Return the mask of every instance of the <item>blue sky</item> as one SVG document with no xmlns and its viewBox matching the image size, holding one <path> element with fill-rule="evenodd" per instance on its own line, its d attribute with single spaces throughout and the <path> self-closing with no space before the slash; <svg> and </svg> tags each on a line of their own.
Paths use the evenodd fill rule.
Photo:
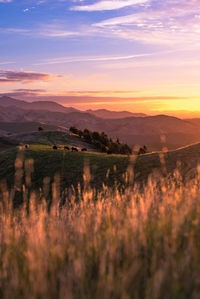
<svg viewBox="0 0 200 299">
<path fill-rule="evenodd" d="M 187 110 L 194 113 L 200 105 L 199 99 L 200 91 L 199 76 L 200 50 L 200 0 L 91 0 L 0 0 L 0 93 L 11 93 L 20 96 L 33 97 L 56 96 L 62 98 L 63 103 L 81 108 L 111 108 L 117 110 L 126 109 L 134 111 L 144 111 L 153 114 L 158 112 Z M 73 102 L 68 98 L 71 96 L 85 96 L 85 102 L 76 101 L 73 97 Z M 87 100 L 91 95 L 93 99 Z"/>
</svg>

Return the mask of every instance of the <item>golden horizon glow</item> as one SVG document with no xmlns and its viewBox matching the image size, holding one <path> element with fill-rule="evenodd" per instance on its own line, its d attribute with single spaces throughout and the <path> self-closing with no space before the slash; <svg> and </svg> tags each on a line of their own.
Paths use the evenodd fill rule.
<svg viewBox="0 0 200 299">
<path fill-rule="evenodd" d="M 0 2 L 0 15 L 5 27 L 1 34 L 6 46 L 2 51 L 0 62 L 0 94 L 6 94 L 21 99 L 28 100 L 51 99 L 67 106 L 72 106 L 79 109 L 95 109 L 104 108 L 118 111 L 122 110 L 150 114 L 170 114 L 179 116 L 200 114 L 200 41 L 199 37 L 200 27 L 200 11 L 199 0 L 179 0 L 169 1 L 149 0 L 131 1 L 123 0 L 120 4 L 115 1 L 106 1 L 94 0 L 74 3 L 74 0 L 64 1 L 35 1 L 34 9 L 27 4 L 12 0 Z M 10 16 L 10 8 L 13 14 L 11 27 L 9 18 L 4 16 Z M 60 16 L 56 20 L 52 15 L 52 6 L 54 10 L 54 16 Z M 64 10 L 69 15 L 66 21 Z M 42 18 L 38 11 L 43 10 Z"/>
</svg>

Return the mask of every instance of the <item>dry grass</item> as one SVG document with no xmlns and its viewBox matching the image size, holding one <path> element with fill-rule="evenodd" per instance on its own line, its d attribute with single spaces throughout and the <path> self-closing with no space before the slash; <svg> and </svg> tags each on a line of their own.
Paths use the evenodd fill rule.
<svg viewBox="0 0 200 299">
<path fill-rule="evenodd" d="M 13 190 L 7 190 L 6 183 L 1 182 L 0 223 L 0 298 L 46 298 L 51 299 L 62 298 L 72 299 L 124 298 L 143 298 L 154 299 L 189 298 L 200 299 L 200 171 L 194 180 L 184 184 L 177 170 L 170 180 L 159 178 L 159 184 L 150 178 L 142 193 L 135 187 L 127 188 L 125 194 L 120 194 L 116 188 L 110 189 L 106 187 L 99 193 L 96 201 L 96 190 L 90 188 L 90 170 L 86 163 L 84 174 L 84 189 L 83 198 L 77 201 L 77 196 L 71 191 L 66 196 L 66 202 L 60 201 L 59 176 L 55 176 L 52 188 L 52 196 L 51 207 L 45 196 L 50 187 L 48 177 L 44 181 L 44 185 L 40 195 L 30 191 L 33 161 L 25 161 L 26 184 L 22 186 L 24 198 L 24 203 L 19 209 L 13 209 L 12 201 L 13 197 Z M 15 164 L 16 173 L 14 190 L 21 188 L 22 170 L 22 162 L 19 157 Z M 133 174 L 131 170 L 127 172 L 127 180 L 133 180 Z"/>
</svg>

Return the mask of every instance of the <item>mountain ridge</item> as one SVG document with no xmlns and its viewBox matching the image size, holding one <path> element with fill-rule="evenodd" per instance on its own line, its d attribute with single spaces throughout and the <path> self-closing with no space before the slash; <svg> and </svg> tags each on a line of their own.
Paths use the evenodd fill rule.
<svg viewBox="0 0 200 299">
<path fill-rule="evenodd" d="M 0 98 L 0 106 L 4 107 L 8 107 L 15 106 L 22 109 L 27 110 L 31 109 L 36 110 L 45 110 L 55 112 L 60 112 L 67 113 L 79 111 L 79 110 L 76 109 L 71 107 L 65 107 L 62 105 L 56 102 L 52 101 L 41 101 L 27 102 L 23 100 L 17 100 L 7 96 L 3 96 L 1 97 Z"/>
<path fill-rule="evenodd" d="M 146 117 L 147 115 L 143 113 L 134 113 L 127 111 L 115 111 L 104 109 L 100 109 L 94 110 L 90 109 L 85 111 L 88 112 L 92 114 L 101 118 L 110 119 L 118 119 L 130 117 Z"/>
<path fill-rule="evenodd" d="M 4 107 L 1 107 L 2 98 L 0 98 L 0 122 L 37 122 L 44 123 L 51 125 L 61 126 L 69 129 L 72 125 L 82 130 L 87 128 L 93 131 L 103 131 L 108 134 L 111 138 L 115 139 L 119 138 L 121 142 L 126 143 L 132 146 L 138 144 L 142 145 L 145 144 L 150 147 L 151 150 L 159 150 L 165 146 L 171 149 L 174 149 L 192 143 L 200 141 L 200 124 L 196 121 L 185 120 L 172 116 L 164 115 L 148 116 L 142 117 L 112 118 L 110 119 L 97 117 L 91 113 L 81 111 L 74 109 L 67 113 L 58 111 L 50 111 L 42 109 L 38 109 L 38 102 L 34 108 L 36 109 L 22 109 L 19 105 L 20 100 L 6 98 L 8 101 L 7 106 L 4 102 Z M 22 105 L 28 106 L 23 101 Z M 18 107 L 12 105 L 17 103 Z M 63 106 L 58 104 L 58 107 L 64 107 Z M 162 141 L 166 138 L 166 142 Z"/>
<path fill-rule="evenodd" d="M 89 109 L 84 111 L 71 107 L 66 107 L 60 104 L 55 101 L 38 101 L 40 100 L 29 102 L 22 100 L 15 99 L 8 96 L 3 96 L 1 97 L 0 98 L 0 106 L 4 107 L 8 107 L 15 106 L 18 108 L 21 108 L 27 110 L 31 109 L 38 110 L 45 110 L 53 112 L 58 112 L 69 113 L 74 112 L 89 113 L 97 117 L 108 119 L 112 119 L 132 117 L 143 117 L 147 116 L 146 114 L 142 113 L 135 113 L 128 111 L 114 111 L 106 109 L 99 109 L 95 110 Z"/>
</svg>

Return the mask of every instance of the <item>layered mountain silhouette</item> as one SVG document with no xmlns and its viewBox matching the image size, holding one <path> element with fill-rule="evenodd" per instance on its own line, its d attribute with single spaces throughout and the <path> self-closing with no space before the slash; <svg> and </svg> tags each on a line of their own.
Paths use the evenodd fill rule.
<svg viewBox="0 0 200 299">
<path fill-rule="evenodd" d="M 90 110 L 92 109 L 88 110 L 87 111 L 87 112 L 101 118 L 108 119 L 117 119 L 131 117 L 144 117 L 148 115 L 141 113 L 134 113 L 127 111 L 111 111 L 106 109 Z"/>
<path fill-rule="evenodd" d="M 128 112 L 117 112 L 106 110 L 99 110 L 95 111 L 91 110 L 85 112 L 69 107 L 65 107 L 55 102 L 49 102 L 41 101 L 29 103 L 24 101 L 18 100 L 8 97 L 0 97 L 0 122 L 30 122 L 43 123 L 56 126 L 61 126 L 67 129 L 71 126 L 75 126 L 81 129 L 87 128 L 94 131 L 103 131 L 113 138 L 119 138 L 122 142 L 126 142 L 132 146 L 138 144 L 145 144 L 150 147 L 151 150 L 157 150 L 165 146 L 171 149 L 174 149 L 191 143 L 200 141 L 200 119 L 191 119 L 184 120 L 174 117 L 165 115 L 151 116 L 146 116 L 143 114 L 139 116 Z M 130 113 L 131 117 L 121 117 L 129 115 Z"/>
<path fill-rule="evenodd" d="M 4 96 L 2 97 L 0 97 L 0 106 L 3 107 L 7 107 L 14 106 L 22 109 L 29 110 L 45 110 L 54 112 L 58 112 L 69 113 L 79 111 L 74 108 L 70 107 L 65 107 L 55 102 L 51 101 L 41 101 L 29 102 L 31 103 L 21 100 L 17 100 L 10 97 Z"/>
</svg>

